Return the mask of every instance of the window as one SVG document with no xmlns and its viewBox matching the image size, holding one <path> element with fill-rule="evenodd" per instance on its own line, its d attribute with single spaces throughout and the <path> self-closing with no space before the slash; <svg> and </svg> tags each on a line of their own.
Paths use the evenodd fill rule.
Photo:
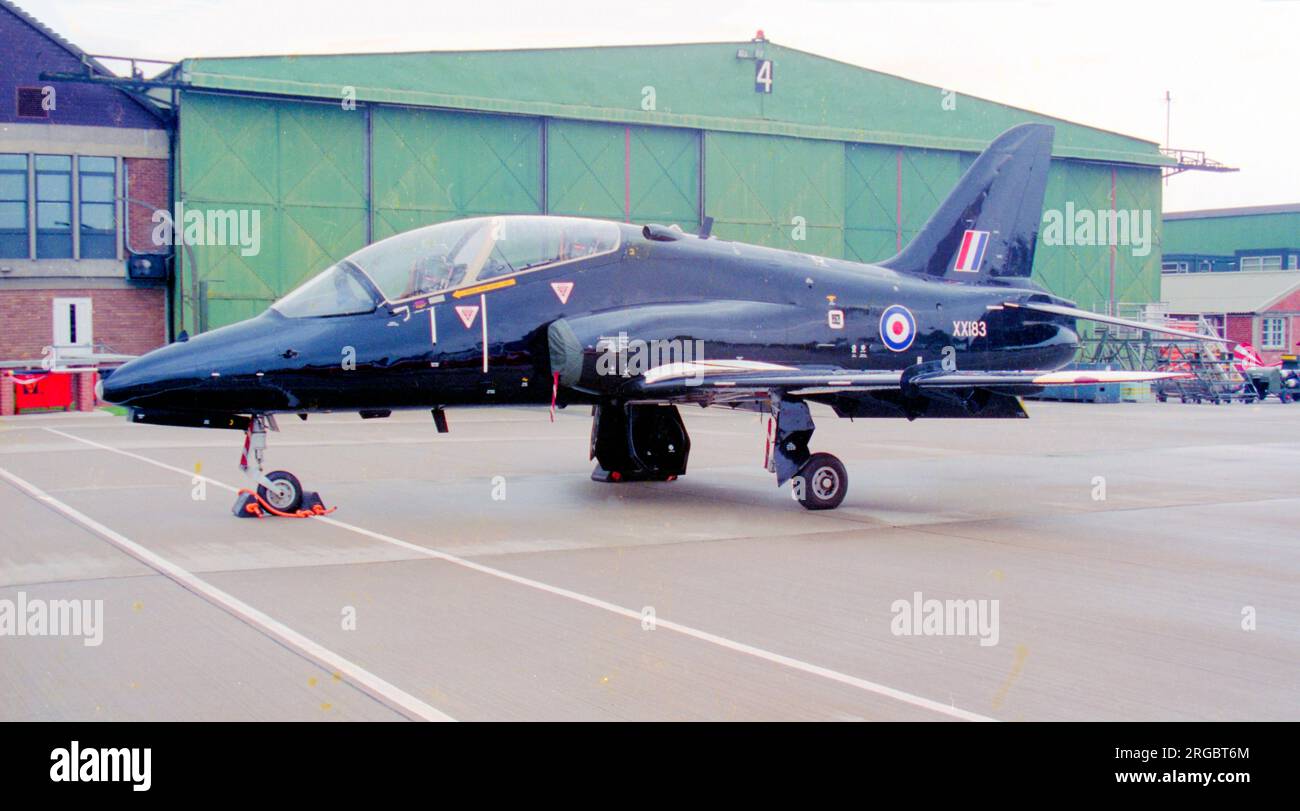
<svg viewBox="0 0 1300 811">
<path fill-rule="evenodd" d="M 1266 256 L 1242 256 L 1240 259 L 1240 270 L 1245 271 L 1277 271 L 1282 269 L 1282 257 L 1279 255 L 1268 255 Z"/>
<path fill-rule="evenodd" d="M 345 260 L 326 269 L 272 305 L 275 310 L 286 317 L 293 318 L 358 314 L 372 312 L 376 306 L 376 301 L 355 267 Z"/>
<path fill-rule="evenodd" d="M 564 261 L 571 261 L 609 252 L 617 247 L 619 239 L 619 228 L 611 223 L 566 218 L 514 217 L 501 219 L 495 233 L 496 245 L 492 255 L 515 272 Z M 484 270 L 479 279 L 501 274 L 489 274 Z"/>
<path fill-rule="evenodd" d="M 1300 269 L 1300 254 L 1291 254 L 1289 256 L 1289 260 L 1288 269 Z"/>
<path fill-rule="evenodd" d="M 1169 261 L 1162 263 L 1162 272 L 1167 273 L 1186 273 L 1189 269 L 1189 264 L 1185 261 Z"/>
<path fill-rule="evenodd" d="M 618 250 L 621 235 L 617 223 L 562 217 L 504 216 L 458 220 L 420 228 L 375 243 L 350 256 L 347 260 L 363 271 L 390 302 L 472 285 L 560 263 L 595 257 Z"/>
<path fill-rule="evenodd" d="M 29 232 L 28 179 L 28 155 L 0 154 L 0 258 L 26 258 L 30 257 Z"/>
<path fill-rule="evenodd" d="M 486 252 L 490 247 L 488 232 L 491 220 L 486 217 L 449 222 L 409 231 L 372 244 L 349 257 L 349 261 L 366 273 L 389 301 L 396 301 L 457 286 L 473 278 L 487 257 Z"/>
<path fill-rule="evenodd" d="M 72 217 L 72 160 L 70 156 L 55 156 L 41 155 L 35 157 L 36 181 L 36 259 L 73 258 Z"/>
<path fill-rule="evenodd" d="M 0 154 L 0 258 L 51 259 L 117 259 L 119 235 L 117 188 L 118 162 L 117 157 L 54 155 Z"/>
<path fill-rule="evenodd" d="M 1276 350 L 1285 348 L 1285 319 L 1281 317 L 1265 317 L 1260 320 L 1261 349 Z"/>
<path fill-rule="evenodd" d="M 117 255 L 116 214 L 115 192 L 116 186 L 116 159 L 111 157 L 91 157 L 83 156 L 78 158 L 80 245 L 80 258 L 116 259 Z"/>
</svg>

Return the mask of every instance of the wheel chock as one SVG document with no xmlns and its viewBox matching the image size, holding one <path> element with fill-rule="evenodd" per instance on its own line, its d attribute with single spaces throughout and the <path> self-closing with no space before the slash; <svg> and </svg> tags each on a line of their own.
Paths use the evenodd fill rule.
<svg viewBox="0 0 1300 811">
<path fill-rule="evenodd" d="M 298 510 L 292 513 L 281 512 L 272 507 L 257 495 L 254 491 L 245 489 L 239 492 L 231 512 L 238 518 L 260 518 L 271 516 L 294 518 L 308 518 L 332 514 L 337 508 L 326 508 L 319 494 L 314 491 L 303 491 L 302 502 Z"/>
<path fill-rule="evenodd" d="M 254 495 L 246 492 L 241 492 L 237 497 L 232 509 L 233 514 L 237 517 L 244 518 L 260 518 L 263 513 Z"/>
</svg>

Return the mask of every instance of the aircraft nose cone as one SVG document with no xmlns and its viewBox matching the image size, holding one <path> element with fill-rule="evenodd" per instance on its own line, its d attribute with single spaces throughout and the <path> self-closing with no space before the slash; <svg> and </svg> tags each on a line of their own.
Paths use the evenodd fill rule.
<svg viewBox="0 0 1300 811">
<path fill-rule="evenodd" d="M 139 408 L 172 411 L 243 411 L 259 407 L 268 408 L 279 405 L 278 389 L 254 383 L 255 372 L 279 358 L 269 340 L 284 321 L 263 316 L 217 329 L 189 339 L 164 346 L 128 362 L 102 380 L 102 395 L 107 402 Z"/>
<path fill-rule="evenodd" d="M 193 339 L 189 341 L 169 344 L 128 362 L 108 375 L 103 382 L 103 395 L 108 402 L 123 405 L 172 409 L 188 409 L 198 405 L 201 386 L 222 361 L 221 342 L 210 339 L 206 340 Z"/>
<path fill-rule="evenodd" d="M 146 395 L 153 386 L 148 384 L 155 382 L 149 379 L 153 377 L 148 367 L 153 365 L 148 355 L 132 360 L 114 370 L 100 381 L 96 387 L 96 395 L 103 401 L 115 404 L 124 404 L 131 400 Z"/>
</svg>

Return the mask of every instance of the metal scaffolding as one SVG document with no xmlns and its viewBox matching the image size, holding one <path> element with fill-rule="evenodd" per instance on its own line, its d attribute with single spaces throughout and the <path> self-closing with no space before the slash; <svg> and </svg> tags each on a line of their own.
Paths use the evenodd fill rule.
<svg viewBox="0 0 1300 811">
<path fill-rule="evenodd" d="M 1252 401 L 1258 397 L 1255 390 L 1235 367 L 1233 354 L 1219 343 L 1199 340 L 1190 334 L 1186 339 L 1119 326 L 1099 325 L 1090 333 L 1081 337 L 1080 361 L 1103 368 L 1188 372 L 1192 377 L 1161 381 L 1152 388 L 1156 398 L 1162 402 L 1173 397 L 1185 402 L 1230 402 L 1234 400 Z M 1112 315 L 1142 322 L 1187 329 L 1190 333 L 1217 334 L 1217 328 L 1200 315 L 1195 319 L 1169 319 L 1165 304 L 1120 304 Z"/>
</svg>

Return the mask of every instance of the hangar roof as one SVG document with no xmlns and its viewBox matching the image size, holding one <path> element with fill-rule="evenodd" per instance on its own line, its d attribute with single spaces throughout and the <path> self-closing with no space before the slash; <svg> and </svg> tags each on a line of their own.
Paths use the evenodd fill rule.
<svg viewBox="0 0 1300 811">
<path fill-rule="evenodd" d="M 1223 217 L 1254 216 L 1277 214 L 1300 214 L 1300 203 L 1286 204 L 1265 205 L 1167 212 L 1163 214 L 1164 220 L 1182 220 Z"/>
<path fill-rule="evenodd" d="M 766 134 L 976 152 L 1009 126 L 1030 121 L 1056 125 L 1055 156 L 1086 160 L 1156 166 L 1172 163 L 1151 142 L 960 94 L 948 97 L 956 105 L 944 104 L 944 89 L 764 41 L 511 50 L 269 56 L 187 59 L 179 67 L 180 79 L 196 88 L 340 100 L 345 87 L 354 88 L 358 101 Z M 755 92 L 756 60 L 758 56 L 772 61 L 772 93 Z M 644 109 L 643 102 L 652 91 L 654 108 Z"/>
<path fill-rule="evenodd" d="M 1280 204 L 1165 213 L 1162 242 L 1164 254 L 1202 254 L 1231 256 L 1242 250 L 1292 248 L 1300 247 L 1297 243 L 1300 238 L 1300 204 Z"/>
<path fill-rule="evenodd" d="M 1300 288 L 1300 272 L 1292 271 L 1239 272 L 1211 272 L 1163 275 L 1161 282 L 1161 297 L 1171 313 L 1262 313 L 1281 299 Z"/>
</svg>

